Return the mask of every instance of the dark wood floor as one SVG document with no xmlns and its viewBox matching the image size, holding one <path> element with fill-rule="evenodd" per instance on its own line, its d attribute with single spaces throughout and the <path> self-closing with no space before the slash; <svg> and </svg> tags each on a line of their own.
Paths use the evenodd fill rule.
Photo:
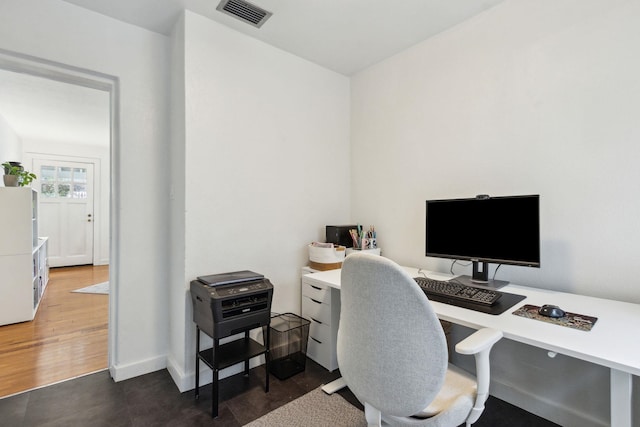
<svg viewBox="0 0 640 427">
<path fill-rule="evenodd" d="M 7 427 L 31 427 L 108 426 L 112 427 L 185 426 L 193 427 L 202 426 L 239 427 L 316 388 L 338 377 L 340 372 L 330 373 L 315 362 L 308 360 L 305 371 L 283 381 L 271 376 L 269 393 L 264 392 L 264 367 L 253 368 L 247 378 L 240 374 L 221 380 L 219 416 L 215 419 L 211 419 L 211 386 L 201 387 L 200 398 L 197 402 L 192 391 L 180 394 L 167 371 L 163 370 L 117 383 L 112 381 L 107 370 L 65 382 L 5 398 L 0 400 L 0 425 Z M 474 427 L 557 427 L 556 425 L 494 398 L 490 398 L 484 413 Z M 357 400 L 347 389 L 339 392 L 346 400 L 361 408 Z"/>
</svg>

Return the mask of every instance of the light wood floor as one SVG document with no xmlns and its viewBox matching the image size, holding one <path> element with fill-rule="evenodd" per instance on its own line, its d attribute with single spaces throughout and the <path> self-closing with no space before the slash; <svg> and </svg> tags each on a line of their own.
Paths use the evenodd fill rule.
<svg viewBox="0 0 640 427">
<path fill-rule="evenodd" d="M 108 281 L 108 266 L 81 266 L 73 267 L 51 268 L 50 279 L 34 321 L 0 326 L 0 398 L 5 396 L 68 379 L 107 368 L 108 334 L 108 295 L 99 294 L 74 293 L 70 291 L 95 284 Z"/>
</svg>

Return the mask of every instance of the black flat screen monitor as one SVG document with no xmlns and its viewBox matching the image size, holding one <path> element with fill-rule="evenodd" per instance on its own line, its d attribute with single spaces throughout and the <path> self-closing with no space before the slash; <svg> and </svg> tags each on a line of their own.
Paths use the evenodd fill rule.
<svg viewBox="0 0 640 427">
<path fill-rule="evenodd" d="M 534 267 L 540 267 L 539 195 L 498 197 L 480 196 L 474 198 L 460 199 L 426 200 L 426 256 L 433 257 L 472 261 L 473 265 L 473 277 L 461 276 L 462 282 L 471 279 L 471 283 L 480 283 L 495 287 L 501 287 L 508 282 L 491 281 L 488 277 L 488 263 L 492 263 Z"/>
</svg>

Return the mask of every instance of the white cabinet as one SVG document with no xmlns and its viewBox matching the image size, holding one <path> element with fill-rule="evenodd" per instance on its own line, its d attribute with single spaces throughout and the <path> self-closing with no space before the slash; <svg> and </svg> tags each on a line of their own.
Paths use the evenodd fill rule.
<svg viewBox="0 0 640 427">
<path fill-rule="evenodd" d="M 47 238 L 38 238 L 37 192 L 29 187 L 0 187 L 0 325 L 33 320 L 48 281 Z"/>
<path fill-rule="evenodd" d="M 334 371 L 338 367 L 336 354 L 337 334 L 340 311 L 340 299 L 339 290 L 334 289 L 321 282 L 315 281 L 311 278 L 303 276 L 301 285 L 302 303 L 301 316 L 310 321 L 309 337 L 307 351 L 307 356 L 330 371 Z M 303 274 L 309 272 L 303 270 Z"/>
</svg>

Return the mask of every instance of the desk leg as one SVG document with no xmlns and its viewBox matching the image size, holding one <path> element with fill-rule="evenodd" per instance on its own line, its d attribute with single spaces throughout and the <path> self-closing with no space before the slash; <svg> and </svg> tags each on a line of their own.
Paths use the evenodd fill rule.
<svg viewBox="0 0 640 427">
<path fill-rule="evenodd" d="M 611 427 L 631 427 L 632 409 L 632 374 L 620 371 L 612 368 L 611 373 Z"/>
</svg>

